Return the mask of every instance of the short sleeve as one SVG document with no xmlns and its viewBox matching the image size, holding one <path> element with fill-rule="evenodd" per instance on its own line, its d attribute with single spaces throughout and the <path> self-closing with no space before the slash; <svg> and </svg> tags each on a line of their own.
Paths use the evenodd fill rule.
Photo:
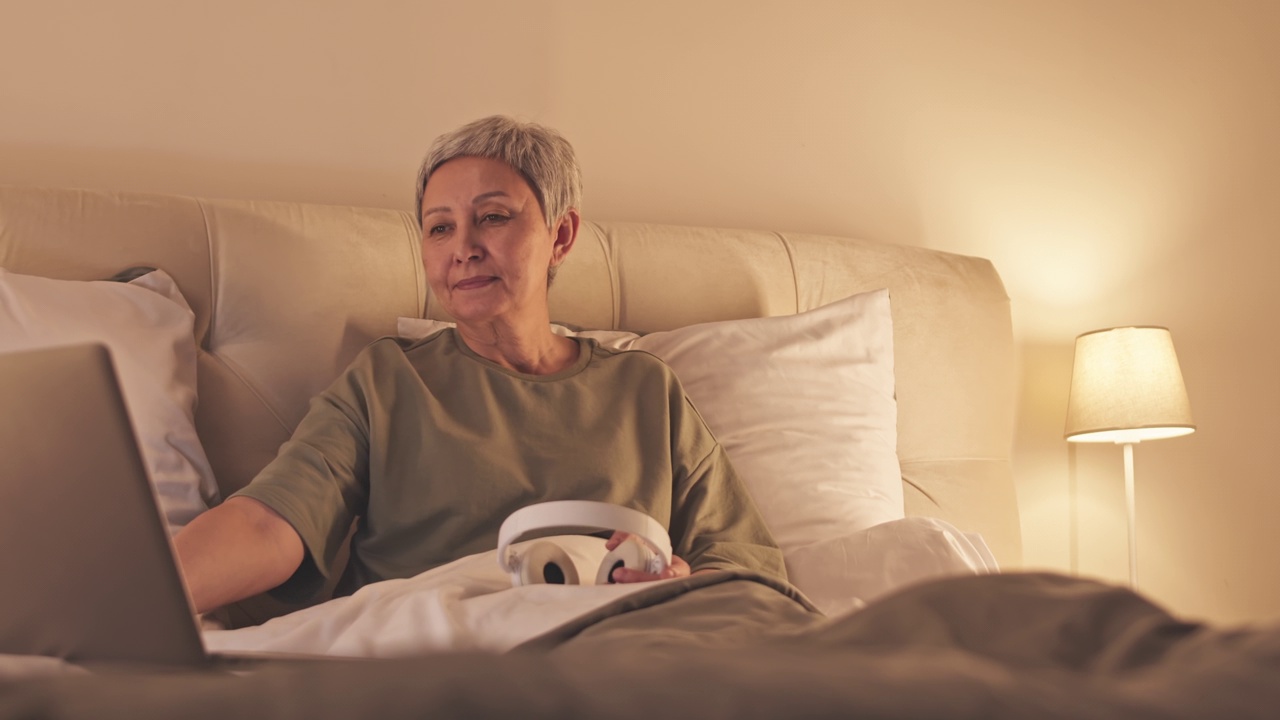
<svg viewBox="0 0 1280 720">
<path fill-rule="evenodd" d="M 248 485 L 234 495 L 253 498 L 273 509 L 295 528 L 306 550 L 299 569 L 284 583 L 271 592 L 280 599 L 292 602 L 308 602 L 323 588 L 336 558 L 356 517 L 363 515 L 368 496 L 368 424 L 362 373 L 353 366 L 329 388 L 313 399 L 307 414 L 273 461 Z"/>
<path fill-rule="evenodd" d="M 673 551 L 688 562 L 693 570 L 738 568 L 752 570 L 786 581 L 786 572 L 782 554 L 747 489 L 736 473 L 726 453 L 677 383 L 678 396 L 672 399 L 673 479 L 672 511 L 670 532 L 673 542 Z"/>
</svg>

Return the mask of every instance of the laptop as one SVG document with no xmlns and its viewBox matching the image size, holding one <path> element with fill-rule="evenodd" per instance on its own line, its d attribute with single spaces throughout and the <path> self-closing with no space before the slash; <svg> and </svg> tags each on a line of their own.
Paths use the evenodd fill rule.
<svg viewBox="0 0 1280 720">
<path fill-rule="evenodd" d="M 171 540 L 139 449 L 108 349 L 98 343 L 0 354 L 0 587 L 0 653 L 57 657 L 76 664 L 131 664 L 188 668 L 241 658 L 207 653 L 173 551 Z"/>
</svg>

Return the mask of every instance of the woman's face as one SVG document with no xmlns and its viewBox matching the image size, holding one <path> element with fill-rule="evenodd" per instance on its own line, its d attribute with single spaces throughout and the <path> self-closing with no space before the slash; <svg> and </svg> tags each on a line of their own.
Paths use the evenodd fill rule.
<svg viewBox="0 0 1280 720">
<path fill-rule="evenodd" d="M 448 312 L 462 324 L 478 324 L 504 318 L 514 321 L 525 315 L 541 318 L 547 314 L 547 273 L 550 265 L 558 265 L 572 244 L 573 232 L 565 243 L 564 222 L 558 224 L 556 233 L 548 229 L 537 198 L 525 179 L 506 163 L 486 158 L 462 157 L 445 162 L 432 173 L 424 190 L 422 255 L 429 286 Z"/>
</svg>

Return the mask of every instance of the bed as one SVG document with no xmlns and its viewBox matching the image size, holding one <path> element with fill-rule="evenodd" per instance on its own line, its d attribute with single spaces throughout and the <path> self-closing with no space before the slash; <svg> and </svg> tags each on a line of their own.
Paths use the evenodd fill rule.
<svg viewBox="0 0 1280 720">
<path fill-rule="evenodd" d="M 1021 572 L 1020 528 L 1011 465 L 1014 377 L 1009 300 L 990 261 L 927 249 L 780 232 L 588 221 L 550 296 L 559 329 L 655 353 L 669 362 L 734 462 L 785 553 L 790 583 L 723 571 L 631 589 L 510 588 L 491 557 L 473 557 L 389 587 L 299 607 L 261 596 L 218 612 L 204 638 L 212 649 L 254 648 L 326 655 L 325 662 L 268 664 L 251 672 L 114 670 L 87 672 L 64 660 L 0 659 L 0 717 L 650 717 L 781 717 L 1270 716 L 1280 700 L 1280 632 L 1265 628 L 1214 628 L 1185 622 L 1124 588 L 1057 574 Z M 61 189 L 2 187 L 0 196 L 0 297 L 27 310 L 0 339 L 0 349 L 97 337 L 136 365 L 136 384 L 164 386 L 148 398 L 126 394 L 167 520 L 173 529 L 250 481 L 292 431 L 314 396 L 368 343 L 381 336 L 420 337 L 448 320 L 424 287 L 412 215 L 392 210 Z"/>
</svg>

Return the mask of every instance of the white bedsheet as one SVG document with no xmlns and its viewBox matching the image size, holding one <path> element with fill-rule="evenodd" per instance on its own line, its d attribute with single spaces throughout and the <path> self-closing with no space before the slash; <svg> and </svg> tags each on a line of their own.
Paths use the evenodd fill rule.
<svg viewBox="0 0 1280 720">
<path fill-rule="evenodd" d="M 979 534 L 962 532 L 946 521 L 927 517 L 909 517 L 884 523 L 844 536 L 792 550 L 786 558 L 789 580 L 804 592 L 817 607 L 830 617 L 848 613 L 883 595 L 916 583 L 952 575 L 997 572 L 999 568 L 988 546 Z"/>
<path fill-rule="evenodd" d="M 247 629 L 205 631 L 204 638 L 209 651 L 262 651 L 360 657 L 385 657 L 441 650 L 480 650 L 502 652 L 617 599 L 645 588 L 647 584 L 596 586 L 533 586 L 512 589 L 509 578 L 497 566 L 495 550 L 464 558 L 412 578 L 371 584 L 349 597 L 340 598 Z M 872 599 L 906 585 L 946 575 L 996 572 L 995 560 L 980 536 L 964 533 L 944 521 L 931 518 L 905 518 L 795 551 L 786 559 L 791 580 L 825 613 L 832 616 L 856 610 Z M 605 552 L 602 539 L 582 536 L 564 536 L 557 539 L 571 553 L 581 577 L 592 578 Z"/>
<path fill-rule="evenodd" d="M 496 550 L 473 555 L 410 578 L 373 583 L 350 595 L 271 620 L 259 626 L 232 630 L 207 630 L 202 635 L 210 652 L 263 651 L 353 657 L 388 657 L 439 650 L 480 650 L 502 652 L 588 612 L 652 585 L 642 584 L 591 586 L 540 585 L 512 588 L 510 578 L 497 566 Z M 568 551 L 583 578 L 593 578 L 605 552 L 603 539 L 586 536 L 563 536 L 555 539 Z"/>
</svg>

